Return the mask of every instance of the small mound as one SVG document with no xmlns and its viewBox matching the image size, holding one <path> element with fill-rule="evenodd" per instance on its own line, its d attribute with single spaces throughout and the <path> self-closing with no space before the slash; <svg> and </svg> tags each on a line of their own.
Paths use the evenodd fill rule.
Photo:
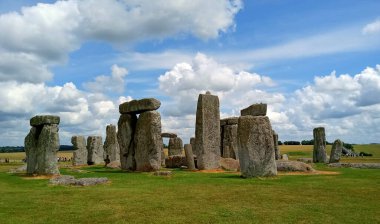
<svg viewBox="0 0 380 224">
<path fill-rule="evenodd" d="M 286 161 L 280 160 L 282 161 L 276 161 L 277 167 L 277 171 L 290 171 L 311 172 L 315 171 L 310 165 L 303 162 L 297 161 Z"/>
</svg>

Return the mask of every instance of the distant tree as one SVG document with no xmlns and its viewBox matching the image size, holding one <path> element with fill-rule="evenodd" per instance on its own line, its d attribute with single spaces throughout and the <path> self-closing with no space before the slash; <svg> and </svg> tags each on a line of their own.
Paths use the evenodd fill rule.
<svg viewBox="0 0 380 224">
<path fill-rule="evenodd" d="M 280 141 L 278 141 L 278 145 L 282 145 L 284 144 Z"/>
<path fill-rule="evenodd" d="M 298 141 L 286 141 L 285 140 L 284 145 L 299 145 L 302 144 Z"/>
</svg>

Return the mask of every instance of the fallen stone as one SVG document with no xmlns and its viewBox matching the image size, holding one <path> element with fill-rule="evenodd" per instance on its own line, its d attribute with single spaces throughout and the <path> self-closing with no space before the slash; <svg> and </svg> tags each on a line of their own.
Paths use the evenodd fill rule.
<svg viewBox="0 0 380 224">
<path fill-rule="evenodd" d="M 107 125 L 106 130 L 106 138 L 104 142 L 104 148 L 105 158 L 107 158 L 107 155 L 110 162 L 115 161 L 119 161 L 120 159 L 120 151 L 117 137 L 116 126 L 112 125 Z"/>
<path fill-rule="evenodd" d="M 74 177 L 75 176 L 66 175 L 62 175 L 60 176 L 54 177 L 49 180 L 49 183 L 53 185 L 75 185 L 75 181 L 76 181 Z"/>
<path fill-rule="evenodd" d="M 57 126 L 60 122 L 60 118 L 59 116 L 49 115 L 37 115 L 30 119 L 30 125 L 36 127 L 34 126 L 48 125 L 53 124 L 57 124 Z"/>
<path fill-rule="evenodd" d="M 157 110 L 160 107 L 161 103 L 159 100 L 152 98 L 147 98 L 139 100 L 134 100 L 120 104 L 119 106 L 119 110 L 120 114 L 139 114 L 144 112 Z"/>
<path fill-rule="evenodd" d="M 102 184 L 108 182 L 108 178 L 104 177 L 100 178 L 85 178 L 75 179 L 75 177 L 68 175 L 63 175 L 61 176 L 57 176 L 50 179 L 49 183 L 53 185 L 67 185 L 82 186 L 86 186 Z"/>
<path fill-rule="evenodd" d="M 168 156 L 165 160 L 166 168 L 180 168 L 182 166 L 187 166 L 187 161 L 185 156 L 179 155 L 176 155 L 172 156 Z"/>
<path fill-rule="evenodd" d="M 345 168 L 352 168 L 369 169 L 380 169 L 380 163 L 332 163 L 327 165 L 330 167 Z"/>
<path fill-rule="evenodd" d="M 233 171 L 235 172 L 240 171 L 240 165 L 239 161 L 232 158 L 221 158 L 220 160 L 220 164 L 222 169 L 228 171 Z"/>
<path fill-rule="evenodd" d="M 88 165 L 101 164 L 105 163 L 104 162 L 104 151 L 103 147 L 102 138 L 101 136 L 88 136 L 87 140 L 87 144 L 88 156 L 87 161 Z"/>
<path fill-rule="evenodd" d="M 241 110 L 241 116 L 245 116 L 249 115 L 254 116 L 266 116 L 267 108 L 267 104 L 263 104 L 261 103 L 259 104 L 253 104 L 250 106 L 246 108 Z"/>
<path fill-rule="evenodd" d="M 246 178 L 257 177 L 273 176 L 277 175 L 273 138 L 272 128 L 268 116 L 242 116 L 239 118 L 238 129 L 238 142 L 240 166 L 242 177 Z"/>
<path fill-rule="evenodd" d="M 344 143 L 340 140 L 339 139 L 335 140 L 332 146 L 329 162 L 330 163 L 336 163 L 340 161 L 340 158 L 342 154 L 343 144 Z"/>
<path fill-rule="evenodd" d="M 290 161 L 278 160 L 277 162 L 276 160 L 277 167 L 277 171 L 292 171 L 309 172 L 313 172 L 314 170 L 310 165 L 303 162 L 297 161 Z"/>
<path fill-rule="evenodd" d="M 170 171 L 155 171 L 153 174 L 153 175 L 158 176 L 172 176 L 172 172 Z"/>
<path fill-rule="evenodd" d="M 313 163 L 313 159 L 311 158 L 299 158 L 296 160 L 302 162 L 307 163 Z"/>
<path fill-rule="evenodd" d="M 191 144 L 185 144 L 184 147 L 186 158 L 187 165 L 188 169 L 193 170 L 195 170 L 194 156 L 193 155 L 192 148 Z"/>
<path fill-rule="evenodd" d="M 183 143 L 181 138 L 177 137 L 173 138 L 171 138 L 169 139 L 168 150 L 168 154 L 169 156 L 176 155 L 182 155 L 183 147 Z"/>
<path fill-rule="evenodd" d="M 278 160 L 281 158 L 280 149 L 279 151 L 278 142 L 278 135 L 273 129 L 273 139 L 274 145 L 275 155 L 275 159 Z"/>
<path fill-rule="evenodd" d="M 316 163 L 325 163 L 327 162 L 326 145 L 325 128 L 323 127 L 313 128 L 314 145 L 313 150 L 313 162 Z"/>
<path fill-rule="evenodd" d="M 120 152 L 120 156 L 121 168 L 124 170 L 128 170 L 132 171 L 136 170 L 135 151 L 134 143 L 133 139 L 135 134 L 137 120 L 137 116 L 134 114 L 122 114 L 119 119 L 118 124 L 118 129 L 117 136 Z"/>
<path fill-rule="evenodd" d="M 71 142 L 73 145 L 73 150 L 74 148 L 73 155 L 73 164 L 74 166 L 81 165 L 87 165 L 88 153 L 86 145 L 86 140 L 84 136 L 72 136 L 71 141 Z"/>
<path fill-rule="evenodd" d="M 89 186 L 94 185 L 103 184 L 108 182 L 108 178 L 104 177 L 100 177 L 102 178 L 84 178 L 76 179 L 75 184 L 73 185 L 82 186 Z"/>
<path fill-rule="evenodd" d="M 198 98 L 197 109 L 196 114 L 195 137 L 195 151 L 197 158 L 197 165 L 200 170 L 218 169 L 220 165 L 219 161 L 221 156 L 220 147 L 221 142 L 220 127 L 220 121 L 219 100 L 218 96 L 213 95 L 205 93 L 207 94 L 200 94 Z"/>
<path fill-rule="evenodd" d="M 164 138 L 176 138 L 177 136 L 177 134 L 173 133 L 161 133 L 161 137 Z"/>
<path fill-rule="evenodd" d="M 27 165 L 25 163 L 25 165 L 12 169 L 9 170 L 8 173 L 25 173 L 27 169 Z"/>
</svg>

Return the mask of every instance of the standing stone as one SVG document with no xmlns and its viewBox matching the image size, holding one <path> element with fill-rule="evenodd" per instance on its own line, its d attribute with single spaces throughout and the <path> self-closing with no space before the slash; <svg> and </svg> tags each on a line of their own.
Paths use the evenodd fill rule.
<svg viewBox="0 0 380 224">
<path fill-rule="evenodd" d="M 318 128 L 314 128 L 313 133 L 314 140 L 313 155 L 313 162 L 316 163 L 323 163 L 327 162 L 326 147 L 326 146 L 325 127 L 318 127 Z"/>
<path fill-rule="evenodd" d="M 136 131 L 134 137 L 135 152 L 136 168 L 137 171 L 150 171 L 159 170 L 161 166 L 161 150 L 162 146 L 161 129 L 161 117 L 158 111 L 149 111 L 147 112 L 141 113 L 137 121 L 136 127 Z"/>
<path fill-rule="evenodd" d="M 259 103 L 261 104 L 254 104 L 246 108 L 241 110 L 241 116 L 245 116 L 249 115 L 254 116 L 266 116 L 267 108 L 267 104 L 265 104 Z"/>
<path fill-rule="evenodd" d="M 120 159 L 120 151 L 118 142 L 117 137 L 116 126 L 112 125 L 107 125 L 106 130 L 106 138 L 104 144 L 104 148 L 105 158 L 109 157 L 110 162 L 117 161 L 121 160 Z"/>
<path fill-rule="evenodd" d="M 272 128 L 268 116 L 243 116 L 239 118 L 238 129 L 238 141 L 240 165 L 242 176 L 246 178 L 255 177 L 272 176 L 277 175 L 277 169 L 275 159 L 275 157 Z"/>
<path fill-rule="evenodd" d="M 137 120 L 137 116 L 134 114 L 122 114 L 119 119 L 118 124 L 118 132 L 117 134 L 118 142 L 120 150 L 120 156 L 121 168 L 124 170 L 132 170 L 130 171 L 136 170 L 135 152 L 134 143 L 133 139 L 135 134 Z"/>
<path fill-rule="evenodd" d="M 200 94 L 198 99 L 196 116 L 195 135 L 195 149 L 197 157 L 197 164 L 199 169 L 204 170 L 216 169 L 220 168 L 220 163 L 219 163 L 221 155 L 220 148 L 220 120 L 219 101 L 218 96 L 212 95 L 209 92 L 205 94 Z"/>
<path fill-rule="evenodd" d="M 88 152 L 86 146 L 86 140 L 84 136 L 73 136 L 72 135 L 71 142 L 73 145 L 74 150 L 73 155 L 73 164 L 74 166 L 81 165 L 86 165 L 87 163 Z"/>
<path fill-rule="evenodd" d="M 176 155 L 182 155 L 183 143 L 182 139 L 178 137 L 174 137 L 176 138 L 170 138 L 169 141 L 168 150 L 168 154 L 169 156 Z"/>
<path fill-rule="evenodd" d="M 273 129 L 273 139 L 274 145 L 275 155 L 275 159 L 278 160 L 281 158 L 280 149 L 279 151 L 278 142 L 278 135 Z"/>
<path fill-rule="evenodd" d="M 330 156 L 330 163 L 338 163 L 340 160 L 341 154 L 342 156 L 343 143 L 340 139 L 336 139 L 338 140 L 335 140 L 332 146 L 332 148 Z"/>
<path fill-rule="evenodd" d="M 162 145 L 161 152 L 161 167 L 165 167 L 166 165 L 165 161 L 166 157 L 164 150 L 164 148 Z"/>
<path fill-rule="evenodd" d="M 87 140 L 87 144 L 88 156 L 87 161 L 88 165 L 100 164 L 104 163 L 104 151 L 103 147 L 102 138 L 101 136 L 88 136 Z"/>
<path fill-rule="evenodd" d="M 226 158 L 230 158 L 237 159 L 238 157 L 238 152 L 237 135 L 238 125 L 236 124 L 232 125 L 227 125 L 223 126 L 223 133 L 222 150 L 223 152 L 222 157 Z"/>
<path fill-rule="evenodd" d="M 195 170 L 194 156 L 193 155 L 192 148 L 191 144 L 185 144 L 184 147 L 187 163 L 188 169 L 193 170 Z"/>
<path fill-rule="evenodd" d="M 57 163 L 57 154 L 60 145 L 59 141 L 58 126 L 60 119 L 58 116 L 46 115 L 32 117 L 29 123 L 33 126 L 28 134 L 25 139 L 25 149 L 27 160 L 27 174 L 33 174 L 48 175 L 59 174 L 59 171 Z"/>
<path fill-rule="evenodd" d="M 192 146 L 192 150 L 194 155 L 198 155 L 197 154 L 195 147 L 195 137 L 191 137 L 190 139 L 190 143 Z"/>
</svg>

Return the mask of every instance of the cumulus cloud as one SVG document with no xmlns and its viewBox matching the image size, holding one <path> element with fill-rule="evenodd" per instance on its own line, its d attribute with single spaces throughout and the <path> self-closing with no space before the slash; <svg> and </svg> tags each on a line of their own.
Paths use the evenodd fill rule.
<svg viewBox="0 0 380 224">
<path fill-rule="evenodd" d="M 379 33 L 380 31 L 380 19 L 378 19 L 366 25 L 362 30 L 363 34 L 370 34 Z"/>
<path fill-rule="evenodd" d="M 157 39 L 189 34 L 202 39 L 216 38 L 221 32 L 225 32 L 234 27 L 234 16 L 242 7 L 241 0 L 214 0 L 204 1 L 200 0 L 188 1 L 167 1 L 163 0 L 153 1 L 142 0 L 138 1 L 95 0 L 87 0 L 81 1 L 69 0 L 67 1 L 58 1 L 52 4 L 46 4 L 40 3 L 31 7 L 23 7 L 20 12 L 12 12 L 0 15 L 0 29 L 3 33 L 0 37 L 0 57 L 5 59 L 0 64 L 0 81 L 6 81 L 15 80 L 21 82 L 31 82 L 36 83 L 50 80 L 52 76 L 48 69 L 52 66 L 66 62 L 69 53 L 79 48 L 83 42 L 94 40 L 98 40 L 116 44 L 128 44 L 138 41 Z"/>
</svg>

